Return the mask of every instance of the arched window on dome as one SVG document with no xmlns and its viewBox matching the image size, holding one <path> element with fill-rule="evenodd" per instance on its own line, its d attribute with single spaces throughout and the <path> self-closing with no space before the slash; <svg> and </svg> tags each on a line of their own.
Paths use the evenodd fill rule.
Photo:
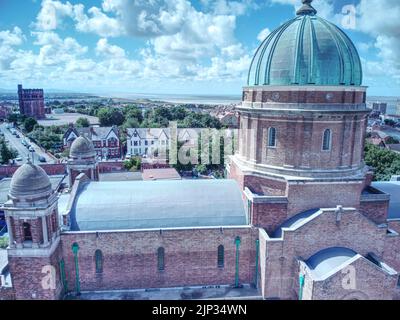
<svg viewBox="0 0 400 320">
<path fill-rule="evenodd" d="M 322 150 L 325 151 L 330 151 L 331 149 L 332 137 L 332 133 L 330 129 L 326 129 L 324 132 L 323 137 L 323 143 Z"/>
<path fill-rule="evenodd" d="M 99 274 L 103 272 L 103 255 L 101 250 L 97 249 L 95 252 L 95 259 L 96 273 Z"/>
<path fill-rule="evenodd" d="M 268 130 L 268 147 L 276 147 L 276 138 L 277 132 L 276 128 L 272 127 L 271 126 Z"/>
<path fill-rule="evenodd" d="M 218 268 L 223 268 L 224 266 L 224 247 L 223 245 L 219 245 L 218 248 L 217 256 L 217 260 Z"/>
<path fill-rule="evenodd" d="M 158 259 L 158 270 L 160 271 L 164 271 L 165 267 L 165 251 L 163 247 L 159 247 L 157 251 Z"/>
</svg>

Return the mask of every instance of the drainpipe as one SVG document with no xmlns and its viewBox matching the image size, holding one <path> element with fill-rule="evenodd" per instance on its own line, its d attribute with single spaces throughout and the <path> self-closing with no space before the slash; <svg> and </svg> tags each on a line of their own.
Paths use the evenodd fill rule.
<svg viewBox="0 0 400 320">
<path fill-rule="evenodd" d="M 257 239 L 256 242 L 256 252 L 255 269 L 255 274 L 254 283 L 256 290 L 258 287 L 258 272 L 259 256 L 259 239 Z"/>
<path fill-rule="evenodd" d="M 303 293 L 304 283 L 305 278 L 303 274 L 300 274 L 299 277 L 299 300 L 302 300 L 303 297 Z"/>
<path fill-rule="evenodd" d="M 79 273 L 78 256 L 79 245 L 76 243 L 75 242 L 72 246 L 72 251 L 74 255 L 75 268 L 76 274 L 76 295 L 79 296 L 80 294 L 80 288 Z"/>
<path fill-rule="evenodd" d="M 235 288 L 238 288 L 239 286 L 239 249 L 241 241 L 239 236 L 235 238 L 236 250 L 236 264 L 235 281 Z"/>
</svg>

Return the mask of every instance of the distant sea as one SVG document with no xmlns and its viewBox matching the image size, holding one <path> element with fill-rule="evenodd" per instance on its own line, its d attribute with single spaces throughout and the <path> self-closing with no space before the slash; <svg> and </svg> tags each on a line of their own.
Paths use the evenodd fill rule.
<svg viewBox="0 0 400 320">
<path fill-rule="evenodd" d="M 189 95 L 181 94 L 183 95 L 173 94 L 146 94 L 118 93 L 106 95 L 105 97 L 110 98 L 115 98 L 131 100 L 138 100 L 143 99 L 155 101 L 159 101 L 171 103 L 196 104 L 224 105 L 231 104 L 235 104 L 240 103 L 241 99 L 241 95 Z"/>
<path fill-rule="evenodd" d="M 108 98 L 115 98 L 131 100 L 138 100 L 143 99 L 155 101 L 161 101 L 171 103 L 200 104 L 222 105 L 235 104 L 240 103 L 241 99 L 242 99 L 241 95 L 207 95 L 163 94 L 118 93 L 105 95 Z M 388 97 L 370 96 L 366 99 L 368 103 L 379 102 L 388 103 L 388 114 L 398 114 L 397 105 L 400 104 L 400 97 Z"/>
</svg>

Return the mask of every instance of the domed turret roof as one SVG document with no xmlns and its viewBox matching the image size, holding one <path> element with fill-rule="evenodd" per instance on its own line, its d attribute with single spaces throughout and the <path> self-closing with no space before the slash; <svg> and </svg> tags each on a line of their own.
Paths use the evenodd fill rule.
<svg viewBox="0 0 400 320">
<path fill-rule="evenodd" d="M 27 163 L 18 168 L 12 177 L 10 187 L 10 195 L 17 198 L 21 197 L 32 196 L 40 194 L 47 192 L 52 193 L 52 188 L 50 180 L 47 174 L 42 168 L 31 163 Z"/>
<path fill-rule="evenodd" d="M 350 39 L 340 28 L 316 15 L 317 11 L 311 6 L 311 0 L 303 0 L 303 6 L 297 13 L 297 17 L 285 23 L 269 35 L 263 42 L 258 49 L 251 64 L 248 79 L 248 86 L 269 85 L 330 85 L 360 86 L 362 82 L 362 69 L 358 52 Z"/>
<path fill-rule="evenodd" d="M 88 139 L 82 136 L 79 136 L 79 137 L 75 139 L 71 146 L 70 151 L 70 157 L 75 158 L 82 158 L 95 157 L 96 154 L 94 148 L 93 143 Z"/>
</svg>

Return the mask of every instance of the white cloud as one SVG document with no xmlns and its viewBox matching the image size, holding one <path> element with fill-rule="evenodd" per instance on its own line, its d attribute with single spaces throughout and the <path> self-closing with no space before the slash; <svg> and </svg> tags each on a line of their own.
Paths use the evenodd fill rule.
<svg viewBox="0 0 400 320">
<path fill-rule="evenodd" d="M 120 36 L 125 33 L 122 27 L 117 19 L 109 17 L 98 8 L 97 7 L 93 7 L 88 10 L 89 16 L 84 13 L 84 6 L 80 4 L 75 6 L 74 17 L 76 24 L 76 29 L 81 32 L 85 32 L 94 33 L 100 36 L 105 37 L 111 37 Z"/>
<path fill-rule="evenodd" d="M 32 27 L 33 50 L 14 49 L 11 44 L 18 46 L 22 44 L 23 36 L 19 29 L 0 32 L 0 40 L 7 38 L 8 45 L 0 46 L 0 68 L 7 71 L 0 73 L 0 84 L 6 81 L 30 81 L 36 85 L 69 85 L 88 87 L 97 85 L 114 87 L 121 86 L 143 86 L 147 83 L 152 85 L 163 82 L 182 81 L 191 83 L 195 81 L 223 81 L 227 83 L 234 81 L 244 82 L 250 63 L 249 50 L 235 39 L 236 15 L 245 14 L 248 9 L 256 7 L 256 1 L 210 1 L 209 10 L 199 11 L 187 0 L 103 0 L 101 6 L 86 8 L 83 4 L 54 0 L 43 0 L 41 8 Z M 138 56 L 133 56 L 123 48 L 114 44 L 111 38 L 120 36 L 148 38 Z M 100 36 L 94 48 L 85 47 L 72 37 L 61 37 L 58 30 L 69 30 L 70 26 L 74 26 L 77 32 L 94 34 Z"/>
<path fill-rule="evenodd" d="M 8 30 L 0 31 L 0 45 L 5 46 L 18 46 L 22 44 L 25 38 L 23 34 L 21 29 L 18 27 L 14 27 L 14 29 L 10 31 L 11 30 Z"/>
<path fill-rule="evenodd" d="M 111 45 L 109 44 L 107 39 L 103 38 L 98 41 L 97 44 L 96 48 L 96 52 L 98 55 L 102 55 L 108 57 L 120 58 L 125 57 L 125 50 L 115 45 Z"/>
<path fill-rule="evenodd" d="M 15 59 L 16 51 L 15 47 L 19 46 L 24 42 L 25 38 L 22 31 L 19 27 L 14 27 L 14 30 L 6 30 L 0 31 L 0 70 L 9 70 L 14 59 Z"/>
<path fill-rule="evenodd" d="M 269 29 L 270 28 L 266 28 L 264 29 L 258 34 L 257 39 L 261 42 L 265 40 L 266 38 L 271 32 Z"/>
<path fill-rule="evenodd" d="M 68 17 L 72 17 L 74 12 L 74 6 L 69 2 L 63 3 L 59 1 L 47 0 L 42 0 L 41 9 L 37 17 L 37 20 L 35 25 L 38 30 L 45 31 L 49 31 L 57 29 L 62 24 L 63 18 Z"/>
</svg>

